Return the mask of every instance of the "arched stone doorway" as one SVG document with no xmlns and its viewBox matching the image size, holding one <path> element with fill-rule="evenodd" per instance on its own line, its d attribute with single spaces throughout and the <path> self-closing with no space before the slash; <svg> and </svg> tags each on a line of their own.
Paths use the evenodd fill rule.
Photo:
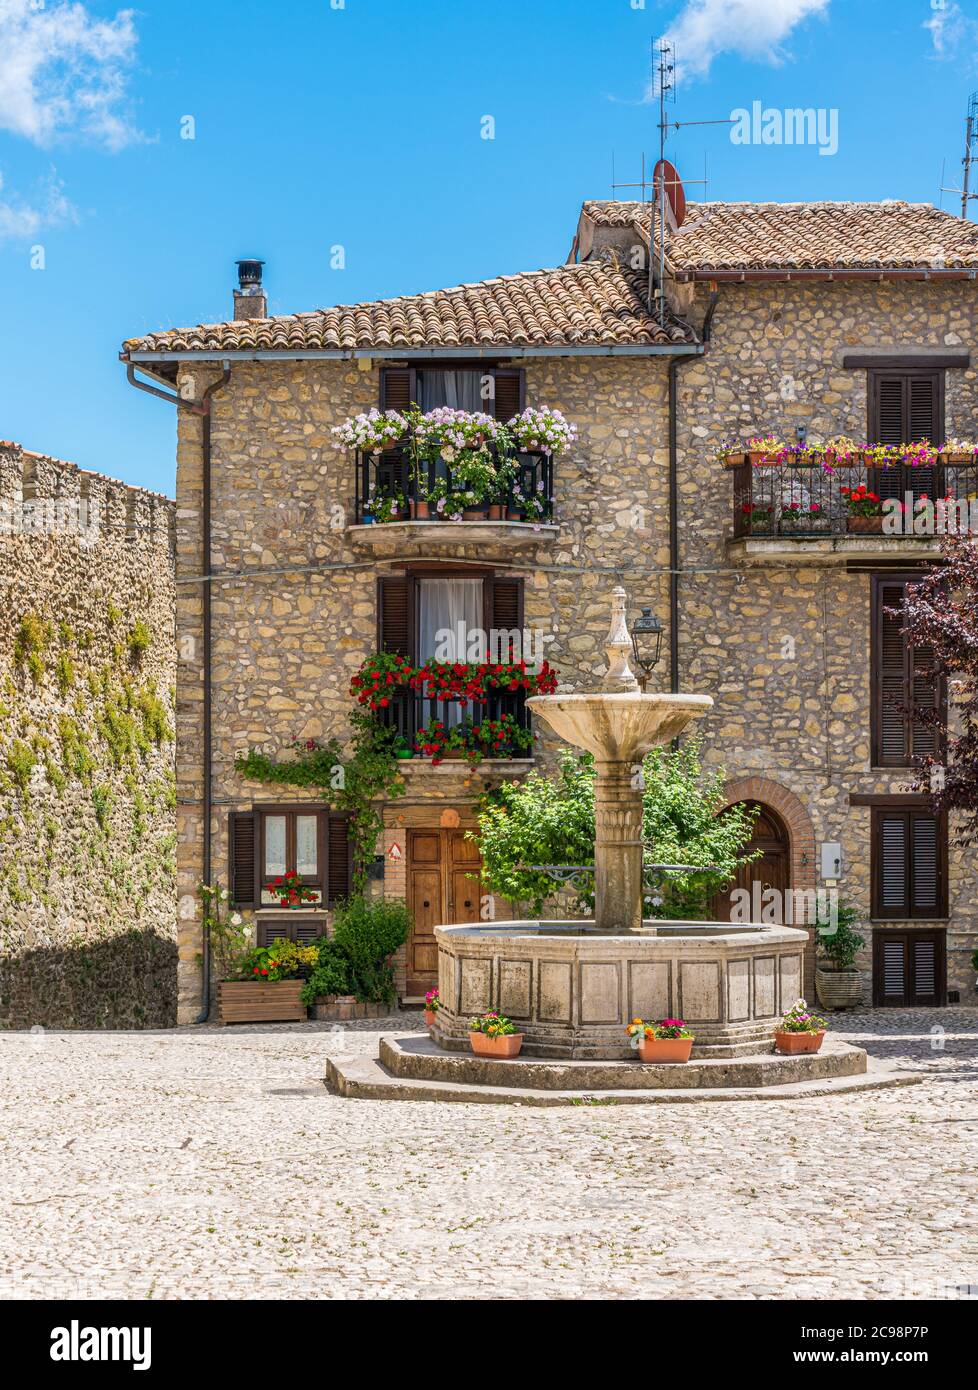
<svg viewBox="0 0 978 1390">
<path fill-rule="evenodd" d="M 804 805 L 794 793 L 777 783 L 765 778 L 749 777 L 729 781 L 725 787 L 725 798 L 728 806 L 744 802 L 758 806 L 759 811 L 751 847 L 762 850 L 761 857 L 739 871 L 736 881 L 714 898 L 714 915 L 717 920 L 730 920 L 730 890 L 740 887 L 750 892 L 754 880 L 780 890 L 808 891 L 816 888 L 814 827 Z M 814 968 L 815 964 L 814 931 L 809 929 L 810 943 L 805 955 L 804 984 L 806 998 L 814 1000 Z"/>
<path fill-rule="evenodd" d="M 747 910 L 751 918 L 759 919 L 763 894 L 773 889 L 779 894 L 778 903 L 783 904 L 788 890 L 791 886 L 790 841 L 788 831 L 779 815 L 766 805 L 755 802 L 746 802 L 756 813 L 752 837 L 747 849 L 747 853 L 760 854 L 749 863 L 740 866 L 734 880 L 725 888 L 716 894 L 714 900 L 714 916 L 716 920 L 730 921 L 732 904 L 744 901 L 742 894 L 746 893 L 750 906 Z M 776 910 L 776 920 L 782 921 L 782 912 L 779 906 Z"/>
</svg>

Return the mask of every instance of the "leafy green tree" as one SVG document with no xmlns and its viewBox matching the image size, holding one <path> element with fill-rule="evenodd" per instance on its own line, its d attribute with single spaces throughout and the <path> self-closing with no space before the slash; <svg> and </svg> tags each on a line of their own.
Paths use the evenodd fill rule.
<svg viewBox="0 0 978 1390">
<path fill-rule="evenodd" d="M 725 808 L 723 769 L 705 772 L 700 761 L 701 740 L 692 738 L 673 749 L 653 749 L 642 764 L 646 863 L 703 865 L 703 872 L 663 876 L 661 887 L 646 900 L 646 912 L 654 917 L 690 919 L 706 916 L 712 895 L 731 881 L 738 866 L 758 856 L 745 852 L 756 813 L 742 805 Z M 479 815 L 479 831 L 470 836 L 480 844 L 484 867 L 482 879 L 491 893 L 529 906 L 532 915 L 539 916 L 547 899 L 555 894 L 554 880 L 526 865 L 586 865 L 594 862 L 594 770 L 591 756 L 563 752 L 554 778 L 531 772 L 522 783 L 507 783 L 485 796 Z M 593 877 L 582 885 L 578 905 L 581 909 L 593 907 Z"/>
</svg>

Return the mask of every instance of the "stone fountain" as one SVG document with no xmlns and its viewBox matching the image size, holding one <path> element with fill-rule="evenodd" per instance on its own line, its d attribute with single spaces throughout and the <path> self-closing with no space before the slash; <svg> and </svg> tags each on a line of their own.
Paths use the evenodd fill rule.
<svg viewBox="0 0 978 1390">
<path fill-rule="evenodd" d="M 595 916 L 579 921 L 504 921 L 438 927 L 440 1009 L 432 1035 L 442 1049 L 467 1050 L 469 1016 L 493 1008 L 510 1017 L 523 1033 L 526 1056 L 580 1059 L 621 1058 L 626 1055 L 625 1026 L 631 1018 L 683 1017 L 695 1032 L 694 1057 L 732 1057 L 771 1050 L 775 1021 L 803 992 L 803 956 L 808 933 L 783 926 L 675 921 L 643 921 L 642 793 L 638 771 L 646 752 L 673 739 L 714 704 L 706 695 L 643 693 L 628 663 L 632 648 L 625 617 L 625 590 L 613 590 L 611 626 L 605 646 L 609 665 L 600 693 L 536 696 L 527 701 L 530 709 L 568 743 L 595 755 Z"/>
</svg>

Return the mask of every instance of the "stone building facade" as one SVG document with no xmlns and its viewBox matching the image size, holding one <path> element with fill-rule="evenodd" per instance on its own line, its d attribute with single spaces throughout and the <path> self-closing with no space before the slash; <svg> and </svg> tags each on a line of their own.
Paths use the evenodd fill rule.
<svg viewBox="0 0 978 1390">
<path fill-rule="evenodd" d="M 632 251 L 649 247 L 648 210 L 629 204 L 585 204 L 573 265 L 431 294 L 269 320 L 259 294 L 228 324 L 154 335 L 125 344 L 124 360 L 172 383 L 179 408 L 177 519 L 179 1017 L 190 1020 L 201 1007 L 199 885 L 203 877 L 204 593 L 211 592 L 211 879 L 233 883 L 236 855 L 261 864 L 267 816 L 294 842 L 315 798 L 244 781 L 234 762 L 251 747 L 281 758 L 293 741 L 347 736 L 350 676 L 383 639 L 383 584 L 451 576 L 520 585 L 524 625 L 542 631 L 563 687 L 591 688 L 603 672 L 608 588 L 624 583 L 631 613 L 653 607 L 678 660 L 660 662 L 649 687 L 711 693 L 717 706 L 702 726 L 708 761 L 725 768 L 730 799 L 759 805 L 759 871 L 796 890 L 836 885 L 864 920 L 866 997 L 876 997 L 882 972 L 875 941 L 929 941 L 940 954 L 939 1002 L 973 988 L 968 958 L 976 942 L 974 854 L 949 843 L 945 910 L 874 920 L 877 808 L 910 806 L 910 768 L 872 766 L 873 575 L 916 573 L 937 554 L 933 542 L 874 540 L 754 544 L 734 535 L 734 485 L 716 450 L 723 441 L 759 433 L 867 436 L 868 357 L 899 372 L 922 357 L 941 375 L 944 435 L 975 435 L 973 367 L 975 228 L 929 209 L 811 204 L 777 244 L 751 251 L 783 214 L 744 223 L 751 205 L 704 205 L 669 242 L 664 314 L 651 307 Z M 580 435 L 555 465 L 553 525 L 521 522 L 361 525 L 354 457 L 333 445 L 332 426 L 385 400 L 387 372 L 456 372 L 519 371 L 525 404 L 560 408 Z M 496 778 L 519 775 L 528 763 L 484 763 L 476 772 L 418 759 L 403 764 L 405 794 L 387 804 L 377 890 L 407 896 L 416 930 L 399 966 L 399 990 L 410 998 L 433 976 L 430 928 L 436 920 L 467 920 L 481 910 L 470 841 L 476 797 Z M 259 888 L 246 906 L 266 933 L 282 925 Z M 209 470 L 212 555 L 206 575 L 202 544 L 204 466 Z M 716 248 L 733 217 L 737 257 L 727 266 Z M 311 933 L 329 921 L 329 891 L 309 916 Z M 556 747 L 541 727 L 533 756 L 546 764 Z M 675 478 L 678 530 L 670 548 L 670 478 Z M 185 407 L 212 389 L 209 419 Z M 670 379 L 674 380 L 674 450 L 670 446 Z M 678 625 L 669 631 L 673 583 Z"/>
<path fill-rule="evenodd" d="M 0 1025 L 7 1027 L 161 1027 L 176 1022 L 175 852 L 173 574 L 174 514 L 170 500 L 4 442 L 0 446 L 0 787 Z"/>
</svg>

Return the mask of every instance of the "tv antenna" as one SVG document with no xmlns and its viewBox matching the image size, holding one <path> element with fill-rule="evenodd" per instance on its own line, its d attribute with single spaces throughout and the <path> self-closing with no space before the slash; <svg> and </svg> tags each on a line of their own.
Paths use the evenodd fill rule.
<svg viewBox="0 0 978 1390">
<path fill-rule="evenodd" d="M 978 92 L 973 92 L 969 98 L 966 122 L 965 152 L 962 161 L 962 187 L 944 186 L 942 177 L 941 193 L 948 192 L 958 194 L 961 198 L 961 217 L 967 220 L 969 202 L 978 198 L 978 192 L 971 191 L 971 166 L 978 161 L 976 150 L 978 146 Z"/>
<path fill-rule="evenodd" d="M 659 100 L 659 157 L 650 179 L 646 179 L 646 163 L 644 151 L 642 156 L 640 181 L 635 183 L 619 183 L 615 181 L 614 155 L 612 161 L 612 194 L 619 189 L 641 189 L 641 203 L 646 204 L 646 189 L 652 190 L 651 216 L 658 221 L 659 299 L 659 318 L 661 326 L 665 324 L 666 306 L 663 288 L 664 280 L 666 230 L 675 231 L 682 225 L 686 208 L 684 185 L 675 167 L 665 156 L 666 144 L 670 131 L 678 131 L 685 126 L 732 124 L 732 117 L 721 120 L 680 121 L 667 119 L 667 105 L 676 101 L 676 46 L 666 37 L 651 40 L 652 76 L 651 95 Z M 655 253 L 650 224 L 647 301 L 651 310 L 655 298 L 653 266 Z M 705 177 L 692 183 L 706 185 Z M 976 129 L 978 133 L 978 113 L 976 113 Z"/>
</svg>

